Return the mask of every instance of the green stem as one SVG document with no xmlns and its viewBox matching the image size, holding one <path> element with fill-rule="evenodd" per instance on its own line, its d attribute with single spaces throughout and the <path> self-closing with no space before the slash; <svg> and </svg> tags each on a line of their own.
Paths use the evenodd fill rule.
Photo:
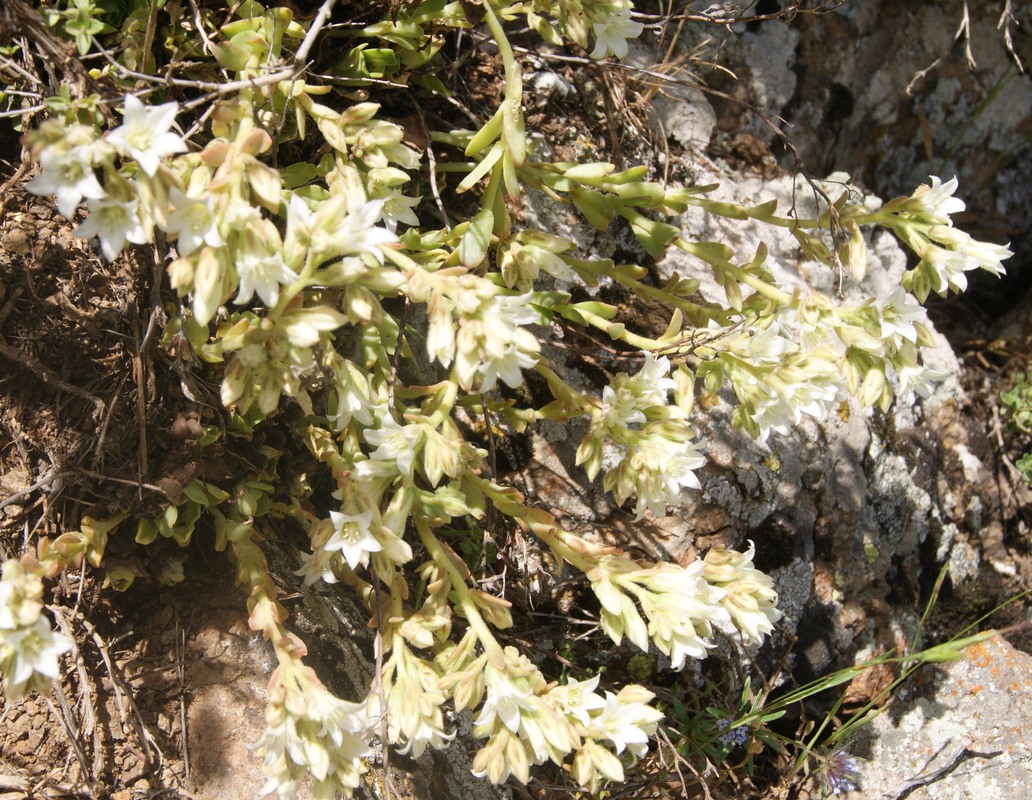
<svg viewBox="0 0 1032 800">
<path fill-rule="evenodd" d="M 597 567 L 597 563 L 591 559 L 578 553 L 567 544 L 562 535 L 562 531 L 557 530 L 553 535 L 545 537 L 541 537 L 553 550 L 559 556 L 573 567 L 586 574 Z"/>
<path fill-rule="evenodd" d="M 758 277 L 749 273 L 725 259 L 719 258 L 683 238 L 679 238 L 673 243 L 687 253 L 697 257 L 713 266 L 724 270 L 741 282 L 749 286 L 765 297 L 778 305 L 787 306 L 793 302 L 793 296 L 789 293 L 775 287 Z"/>
<path fill-rule="evenodd" d="M 627 331 L 623 323 L 614 323 L 598 315 L 583 309 L 575 309 L 576 314 L 583 318 L 585 322 L 603 331 L 614 340 L 622 341 L 642 350 L 651 351 L 662 349 L 667 343 Z"/>
<path fill-rule="evenodd" d="M 457 371 L 454 367 L 448 380 L 443 382 L 443 387 L 434 399 L 436 407 L 428 421 L 433 428 L 439 427 L 450 415 L 456 403 L 458 395 L 458 388 L 459 380 Z"/>
<path fill-rule="evenodd" d="M 482 3 L 485 13 L 485 20 L 499 50 L 503 63 L 505 79 L 505 97 L 503 101 L 503 124 L 501 136 L 512 159 L 513 165 L 518 168 L 524 163 L 526 155 L 526 143 L 522 121 L 522 101 L 523 97 L 522 72 L 517 63 L 511 46 L 493 6 L 492 0 Z"/>
<path fill-rule="evenodd" d="M 413 520 L 421 541 L 434 563 L 446 570 L 451 581 L 452 589 L 471 629 L 475 634 L 491 664 L 498 669 L 504 669 L 505 663 L 504 652 L 490 630 L 470 596 L 470 592 L 465 577 L 455 565 L 425 521 L 418 516 L 414 516 Z"/>
</svg>

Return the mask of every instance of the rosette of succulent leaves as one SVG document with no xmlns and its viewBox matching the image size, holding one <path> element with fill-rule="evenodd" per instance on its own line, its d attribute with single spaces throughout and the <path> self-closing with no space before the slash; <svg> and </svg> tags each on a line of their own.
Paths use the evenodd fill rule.
<svg viewBox="0 0 1032 800">
<path fill-rule="evenodd" d="M 107 261 L 131 247 L 154 247 L 167 281 L 161 344 L 219 383 L 224 425 L 197 426 L 198 444 L 231 447 L 236 437 L 259 443 L 268 424 L 286 427 L 336 489 L 330 498 L 314 496 L 312 475 L 283 480 L 277 470 L 284 447 L 261 444 L 262 463 L 232 489 L 198 478 L 157 518 L 130 520 L 118 509 L 96 514 L 4 571 L 0 634 L 8 691 L 45 685 L 67 643 L 37 630 L 41 620 L 14 587 L 87 561 L 103 571 L 106 542 L 132 525 L 142 546 L 164 536 L 185 545 L 201 519 L 215 528 L 217 550 L 229 549 L 248 594 L 249 625 L 269 640 L 279 661 L 270 686 L 262 750 L 272 792 L 288 798 L 307 774 L 318 798 L 357 787 L 375 735 L 414 757 L 455 737 L 454 711 L 470 710 L 474 736 L 484 740 L 473 769 L 489 781 L 529 780 L 532 765 L 553 761 L 588 791 L 620 779 L 646 751 L 662 717 L 645 686 L 600 687 L 599 676 L 553 680 L 499 633 L 514 624 L 509 601 L 480 587 L 453 543 L 501 525 L 539 542 L 555 570 L 580 574 L 597 600 L 600 627 L 615 642 L 664 654 L 672 670 L 706 656 L 718 628 L 735 628 L 748 644 L 761 642 L 779 617 L 772 580 L 753 566 L 753 553 L 714 550 L 692 564 L 646 562 L 564 530 L 553 515 L 492 475 L 487 450 L 469 438 L 470 419 L 523 431 L 541 421 L 584 422 L 577 463 L 636 518 L 663 514 L 685 491 L 698 490 L 706 449 L 692 425 L 695 394 L 730 389 L 736 424 L 761 441 L 809 417 L 822 418 L 847 396 L 885 410 L 898 397 L 926 396 L 942 374 L 922 364 L 921 349 L 933 345 L 921 304 L 931 292 L 961 291 L 972 268 L 1002 274 L 1007 248 L 977 241 L 953 226 L 957 183 L 933 178 L 909 196 L 872 208 L 850 191 L 830 192 L 814 219 L 779 216 L 774 202 L 745 207 L 709 199 L 713 186 L 673 187 L 647 179 L 648 168 L 535 160 L 525 131 L 522 71 L 509 36 L 523 26 L 553 46 L 620 58 L 643 29 L 628 0 L 485 0 L 397 3 L 374 22 L 339 20 L 328 0 L 310 17 L 249 1 L 230 5 L 130 2 L 118 13 L 87 0 L 48 6 L 49 24 L 89 58 L 89 79 L 48 100 L 24 140 L 41 170 L 27 186 L 72 219 L 86 206 L 75 235 L 95 239 Z M 307 665 L 262 550 L 260 531 L 272 519 L 294 521 L 310 540 L 296 573 L 307 583 L 341 584 L 368 606 L 383 662 L 376 686 L 365 698 L 335 698 Z M 864 287 L 866 229 L 889 228 L 919 259 L 891 295 L 857 300 L 781 289 L 765 265 L 766 250 L 739 254 L 723 243 L 691 240 L 677 222 L 687 209 L 791 230 L 806 255 Z M 369 97 L 379 92 L 444 94 L 445 44 L 461 32 L 492 42 L 502 69 L 501 100 L 476 129 L 432 131 L 419 151 Z M 644 268 L 591 257 L 560 236 L 519 225 L 512 211 L 529 188 L 566 204 L 598 229 L 627 224 L 650 257 L 678 247 L 709 267 L 727 302 L 701 301 L 697 283 L 674 276 L 658 287 Z M 549 365 L 541 344 L 572 326 L 596 336 L 624 355 L 610 383 L 591 392 L 573 387 Z M 601 284 L 615 284 L 670 315 L 662 335 L 633 329 L 611 304 L 582 298 Z M 537 404 L 514 392 L 532 373 L 551 395 Z M 135 576 L 114 566 L 105 579 L 123 589 Z"/>
</svg>

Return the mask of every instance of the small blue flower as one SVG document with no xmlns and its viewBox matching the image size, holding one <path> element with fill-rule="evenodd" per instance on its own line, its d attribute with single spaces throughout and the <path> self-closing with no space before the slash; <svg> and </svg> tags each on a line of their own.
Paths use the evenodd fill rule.
<svg viewBox="0 0 1032 800">
<path fill-rule="evenodd" d="M 717 724 L 724 731 L 716 740 L 722 744 L 733 747 L 743 745 L 747 741 L 748 727 L 744 725 L 740 725 L 730 729 L 730 720 L 724 720 Z"/>
<path fill-rule="evenodd" d="M 844 751 L 833 751 L 826 757 L 817 774 L 824 795 L 838 795 L 858 789 L 861 772 L 860 760 Z"/>
</svg>

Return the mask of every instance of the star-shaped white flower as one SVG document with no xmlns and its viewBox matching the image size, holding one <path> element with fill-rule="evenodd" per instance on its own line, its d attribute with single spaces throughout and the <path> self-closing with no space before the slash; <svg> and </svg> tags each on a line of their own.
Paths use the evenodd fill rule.
<svg viewBox="0 0 1032 800">
<path fill-rule="evenodd" d="M 663 718 L 661 713 L 642 702 L 622 702 L 618 696 L 607 690 L 605 705 L 600 714 L 594 716 L 586 733 L 586 737 L 611 742 L 618 755 L 627 750 L 640 758 L 647 750 L 649 737 L 655 733 L 659 720 Z"/>
<path fill-rule="evenodd" d="M 153 107 L 146 106 L 134 95 L 126 95 L 123 124 L 108 134 L 107 140 L 120 154 L 135 159 L 146 175 L 152 176 L 156 173 L 161 160 L 167 156 L 187 151 L 187 147 L 182 138 L 170 130 L 178 111 L 178 104 L 173 102 Z"/>
<path fill-rule="evenodd" d="M 570 677 L 565 684 L 554 686 L 549 692 L 549 697 L 566 716 L 573 719 L 582 726 L 587 726 L 590 719 L 591 712 L 603 709 L 606 705 L 605 701 L 596 691 L 601 676 L 596 675 L 582 682 Z"/>
<path fill-rule="evenodd" d="M 485 673 L 486 691 L 486 698 L 473 725 L 490 728 L 497 718 L 511 731 L 516 734 L 520 729 L 522 711 L 532 711 L 535 707 L 533 701 L 534 693 L 528 685 L 517 685 L 505 670 L 500 670 L 492 666 L 488 666 Z"/>
<path fill-rule="evenodd" d="M 242 254 L 236 264 L 237 270 L 240 281 L 237 297 L 233 303 L 240 305 L 248 303 L 256 291 L 267 306 L 271 308 L 277 304 L 281 284 L 289 283 L 297 280 L 299 276 L 287 266 L 280 252 L 256 254 L 249 252 Z"/>
<path fill-rule="evenodd" d="M 645 424 L 646 419 L 631 388 L 626 385 L 626 381 L 622 381 L 623 385 L 619 385 L 615 390 L 611 385 L 603 388 L 601 417 L 604 421 L 606 431 L 612 436 L 626 429 L 631 425 Z"/>
<path fill-rule="evenodd" d="M 676 386 L 676 381 L 668 376 L 670 369 L 670 362 L 668 358 L 662 357 L 657 359 L 653 353 L 648 351 L 645 355 L 645 362 L 637 374 L 630 379 L 629 386 L 635 394 L 642 408 L 653 406 L 662 406 L 666 404 L 667 392 L 673 390 Z"/>
<path fill-rule="evenodd" d="M 308 220 L 304 219 L 303 203 L 292 208 L 288 205 L 288 230 L 292 211 L 299 223 L 306 223 L 310 233 L 310 249 L 325 259 L 343 255 L 355 255 L 368 254 L 382 264 L 384 260 L 382 246 L 395 243 L 398 239 L 394 233 L 376 224 L 382 218 L 383 200 L 367 201 L 358 190 L 339 194 L 323 202 Z"/>
<path fill-rule="evenodd" d="M 50 149 L 44 150 L 40 155 L 39 159 L 44 171 L 26 185 L 27 190 L 36 195 L 55 195 L 59 212 L 70 220 L 84 198 L 95 199 L 103 198 L 106 193 L 97 180 L 90 159 L 90 148 L 86 145 L 78 145 L 63 153 Z"/>
<path fill-rule="evenodd" d="M 372 532 L 373 510 L 368 510 L 359 514 L 348 514 L 331 511 L 330 518 L 334 527 L 334 532 L 324 546 L 326 551 L 339 551 L 352 569 L 368 564 L 370 553 L 382 551 L 382 546 Z"/>
<path fill-rule="evenodd" d="M 177 248 L 182 256 L 188 255 L 203 244 L 215 247 L 221 246 L 224 242 L 218 232 L 213 215 L 211 199 L 192 198 L 177 188 L 172 188 L 169 195 L 169 200 L 174 209 L 169 215 L 164 228 L 166 232 L 177 235 Z"/>
<path fill-rule="evenodd" d="M 353 418 L 366 427 L 373 424 L 373 417 L 371 411 L 372 403 L 368 382 L 360 369 L 349 361 L 345 361 L 334 368 L 337 403 L 336 413 L 332 417 L 336 431 L 343 431 Z"/>
<path fill-rule="evenodd" d="M 77 238 L 89 239 L 95 236 L 99 236 L 102 252 L 109 262 L 114 260 L 124 247 L 127 241 L 137 244 L 146 244 L 151 240 L 151 234 L 143 225 L 139 217 L 137 200 L 120 200 L 110 197 L 90 199 L 88 203 L 90 214 L 78 227 L 73 234 Z"/>
<path fill-rule="evenodd" d="M 926 319 L 926 312 L 922 305 L 917 304 L 902 288 L 897 288 L 890 297 L 883 301 L 878 302 L 876 306 L 880 309 L 882 337 L 886 339 L 893 336 L 898 336 L 913 343 L 917 343 L 918 333 L 914 323 L 923 323 Z"/>
<path fill-rule="evenodd" d="M 622 502 L 632 495 L 637 495 L 635 511 L 637 521 L 642 519 L 647 509 L 657 516 L 665 514 L 667 506 L 678 502 L 682 488 L 701 489 L 701 483 L 694 472 L 705 465 L 706 459 L 699 450 L 703 444 L 689 440 L 686 432 L 684 441 L 675 441 L 656 435 L 643 437 L 635 446 L 629 449 L 617 467 L 606 474 L 603 487 L 613 492 L 618 502 Z"/>
<path fill-rule="evenodd" d="M 401 425 L 388 415 L 384 417 L 380 430 L 366 430 L 363 435 L 366 441 L 377 448 L 370 456 L 370 460 L 375 461 L 396 463 L 398 472 L 411 477 L 413 472 L 414 456 L 423 436 L 422 428 L 418 425 L 412 424 Z"/>
<path fill-rule="evenodd" d="M 946 225 L 952 225 L 951 215 L 964 211 L 966 207 L 964 200 L 953 196 L 958 186 L 958 181 L 955 177 L 943 184 L 937 176 L 930 176 L 931 185 L 922 185 L 914 193 L 912 198 L 920 209 L 924 211 L 930 221 Z"/>
<path fill-rule="evenodd" d="M 32 689 L 46 688 L 59 674 L 58 656 L 70 650 L 72 643 L 66 635 L 53 632 L 46 618 L 40 617 L 33 626 L 12 631 L 5 631 L 0 640 L 13 656 L 13 666 L 5 676 L 5 694 L 9 703 Z"/>
<path fill-rule="evenodd" d="M 384 226 L 392 233 L 396 232 L 398 222 L 411 226 L 417 226 L 420 222 L 413 210 L 421 201 L 421 197 L 410 197 L 395 191 L 377 198 L 382 201 L 381 216 Z"/>
<path fill-rule="evenodd" d="M 333 569 L 334 562 L 339 562 L 340 555 L 335 552 L 330 552 L 322 548 L 318 548 L 313 553 L 301 553 L 301 567 L 292 573 L 303 578 L 305 587 L 310 586 L 320 580 L 328 584 L 336 584 L 338 580 Z"/>
<path fill-rule="evenodd" d="M 643 30 L 643 23 L 631 21 L 631 11 L 629 7 L 624 7 L 615 12 L 610 12 L 604 21 L 592 23 L 595 46 L 590 56 L 594 58 L 601 58 L 608 54 L 612 54 L 618 58 L 623 58 L 628 52 L 627 40 L 637 38 Z"/>
<path fill-rule="evenodd" d="M 922 364 L 913 363 L 896 369 L 899 379 L 899 390 L 898 395 L 906 405 L 915 403 L 917 395 L 926 399 L 931 396 L 937 387 L 950 373 L 946 370 Z"/>
</svg>

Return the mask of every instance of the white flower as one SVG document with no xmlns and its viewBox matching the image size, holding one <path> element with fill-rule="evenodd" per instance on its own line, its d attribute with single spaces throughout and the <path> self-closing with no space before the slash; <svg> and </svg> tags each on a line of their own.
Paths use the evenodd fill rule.
<svg viewBox="0 0 1032 800">
<path fill-rule="evenodd" d="M 150 233 L 143 225 L 139 217 L 137 200 L 120 200 L 110 197 L 89 199 L 88 206 L 90 214 L 77 228 L 73 235 L 77 238 L 89 239 L 95 236 L 99 236 L 102 252 L 109 262 L 114 260 L 125 246 L 126 240 L 135 244 L 147 244 L 151 238 Z"/>
<path fill-rule="evenodd" d="M 0 662 L 5 678 L 4 692 L 8 702 L 13 701 L 32 689 L 45 690 L 59 674 L 58 656 L 70 650 L 72 646 L 71 640 L 63 634 L 54 632 L 45 618 L 40 616 L 32 626 L 0 632 Z"/>
<path fill-rule="evenodd" d="M 407 732 L 404 746 L 398 749 L 399 754 L 409 755 L 414 759 L 419 759 L 428 747 L 438 750 L 445 749 L 455 737 L 458 731 L 445 732 L 443 719 L 438 708 L 436 715 L 416 717 Z"/>
<path fill-rule="evenodd" d="M 753 421 L 758 428 L 757 439 L 760 443 L 764 443 L 772 431 L 786 436 L 799 421 L 798 412 L 784 395 L 775 391 L 767 382 L 759 380 L 754 374 L 744 372 L 735 375 L 734 388 L 736 394 L 743 403 L 743 408 L 747 408 Z"/>
<path fill-rule="evenodd" d="M 925 309 L 915 301 L 911 304 L 912 297 L 901 288 L 897 288 L 887 300 L 877 302 L 876 306 L 880 313 L 882 337 L 886 339 L 891 336 L 898 336 L 912 343 L 917 343 L 918 333 L 914 322 L 924 322 L 926 318 Z"/>
<path fill-rule="evenodd" d="M 349 796 L 359 784 L 365 768 L 362 761 L 372 750 L 364 740 L 369 724 L 367 703 L 348 703 L 336 697 L 323 687 L 312 670 L 295 662 L 289 662 L 277 668 L 270 680 L 265 732 L 256 746 L 262 754 L 270 777 L 259 796 L 277 794 L 282 799 L 295 797 L 298 781 L 308 774 L 313 778 L 312 797 L 331 798 L 339 791 Z"/>
<path fill-rule="evenodd" d="M 793 385 L 793 391 L 790 401 L 799 415 L 808 415 L 819 421 L 826 419 L 834 407 L 839 395 L 839 385 L 827 374 L 814 373 L 808 381 Z"/>
<path fill-rule="evenodd" d="M 375 225 L 382 215 L 382 201 L 367 201 L 356 191 L 335 195 L 320 204 L 316 211 L 305 221 L 302 201 L 294 209 L 288 208 L 288 218 L 292 210 L 301 226 L 307 225 L 311 238 L 311 249 L 321 259 L 328 259 L 343 255 L 369 254 L 382 264 L 384 259 L 381 246 L 397 242 L 397 236 L 386 228 Z"/>
<path fill-rule="evenodd" d="M 963 200 L 953 196 L 958 186 L 958 181 L 956 177 L 943 184 L 937 176 L 930 176 L 931 185 L 921 185 L 912 196 L 912 200 L 925 215 L 929 221 L 945 225 L 952 225 L 951 215 L 964 211 L 966 206 Z"/>
<path fill-rule="evenodd" d="M 345 429 L 353 418 L 363 425 L 368 426 L 373 425 L 373 417 L 371 411 L 372 402 L 368 382 L 363 372 L 350 361 L 341 359 L 334 366 L 334 382 L 337 400 L 336 411 L 332 418 L 336 430 L 341 431 Z"/>
<path fill-rule="evenodd" d="M 626 750 L 636 757 L 642 757 L 647 750 L 649 737 L 655 734 L 659 722 L 662 718 L 662 713 L 639 701 L 621 702 L 620 696 L 607 691 L 604 706 L 600 714 L 593 717 L 585 733 L 586 738 L 609 741 L 614 747 L 618 755 Z M 640 690 L 642 696 L 651 696 L 651 693 Z"/>
<path fill-rule="evenodd" d="M 222 246 L 224 242 L 218 232 L 212 210 L 212 202 L 210 198 L 202 199 L 190 197 L 177 188 L 171 188 L 169 195 L 169 200 L 174 209 L 168 216 L 164 230 L 177 236 L 177 249 L 181 255 L 188 255 L 203 244 L 213 247 Z"/>
<path fill-rule="evenodd" d="M 283 252 L 285 261 L 293 267 L 300 268 L 309 252 L 312 233 L 312 224 L 314 213 L 305 199 L 295 193 L 290 196 L 287 206 L 286 232 L 284 237 Z"/>
<path fill-rule="evenodd" d="M 929 230 L 929 237 L 947 248 L 964 266 L 960 267 L 966 271 L 980 268 L 998 277 L 1007 272 L 1001 262 L 1013 255 L 1008 246 L 994 244 L 975 240 L 963 231 L 943 226 L 935 226 Z"/>
<path fill-rule="evenodd" d="M 220 223 L 223 231 L 248 231 L 254 226 L 259 226 L 263 224 L 263 219 L 260 210 L 247 201 L 237 197 L 224 202 L 219 214 Z"/>
<path fill-rule="evenodd" d="M 720 603 L 725 591 L 711 585 L 702 578 L 702 562 L 696 562 L 688 568 L 680 568 L 670 564 L 659 564 L 651 570 L 645 572 L 639 582 L 649 590 L 640 596 L 641 607 L 648 619 L 648 633 L 658 648 L 671 658 L 671 669 L 679 670 L 684 666 L 686 657 L 701 659 L 706 657 L 708 649 L 712 647 L 712 624 L 727 621 L 728 615 Z"/>
<path fill-rule="evenodd" d="M 673 390 L 676 386 L 676 381 L 668 376 L 670 369 L 670 362 L 668 358 L 662 357 L 657 359 L 653 353 L 649 352 L 645 354 L 645 362 L 637 374 L 630 379 L 629 386 L 634 392 L 642 408 L 667 405 L 667 392 Z"/>
<path fill-rule="evenodd" d="M 566 683 L 553 687 L 548 694 L 548 700 L 554 704 L 557 709 L 583 726 L 587 726 L 590 719 L 591 712 L 603 709 L 607 703 L 596 691 L 601 676 L 596 675 L 585 681 L 579 681 L 569 677 Z"/>
<path fill-rule="evenodd" d="M 665 515 L 667 506 L 677 503 L 683 488 L 701 489 L 701 484 L 694 471 L 705 465 L 706 459 L 699 451 L 701 444 L 690 440 L 686 434 L 682 441 L 675 441 L 661 436 L 647 435 L 639 442 L 629 447 L 627 453 L 617 467 L 607 473 L 604 479 L 604 486 L 607 491 L 612 491 L 618 503 L 622 503 L 631 495 L 637 495 L 635 510 L 636 520 L 640 520 L 647 509 L 657 516 Z"/>
<path fill-rule="evenodd" d="M 249 251 L 243 253 L 236 263 L 236 267 L 240 282 L 236 298 L 233 304 L 242 305 L 250 302 L 256 291 L 268 308 L 275 306 L 279 298 L 280 285 L 296 281 L 300 277 L 287 266 L 280 252 L 271 253 L 265 252 L 257 253 Z"/>
<path fill-rule="evenodd" d="M 644 413 L 639 409 L 637 399 L 631 389 L 624 384 L 614 389 L 611 385 L 603 388 L 600 416 L 603 429 L 607 436 L 620 439 L 631 425 L 640 425 L 647 421 Z"/>
<path fill-rule="evenodd" d="M 646 353 L 645 362 L 637 374 L 630 376 L 623 374 L 615 376 L 610 386 L 604 386 L 600 414 L 602 432 L 618 442 L 624 442 L 629 426 L 644 424 L 647 420 L 644 410 L 667 404 L 667 392 L 675 387 L 675 381 L 667 376 L 670 368 L 669 358 L 656 359 L 653 353 Z"/>
<path fill-rule="evenodd" d="M 3 563 L 0 585 L 0 637 L 4 630 L 12 630 L 33 625 L 40 616 L 42 609 L 42 582 L 40 578 L 25 570 L 18 561 L 8 560 Z"/>
<path fill-rule="evenodd" d="M 439 688 L 441 675 L 431 664 L 418 658 L 403 644 L 395 644 L 390 661 L 383 668 L 386 695 L 386 710 L 381 711 L 376 693 L 370 696 L 370 715 L 375 718 L 386 712 L 388 719 L 388 740 L 393 743 L 405 742 L 398 752 L 418 759 L 428 747 L 443 750 L 456 735 L 455 731 L 448 733 L 445 729 L 442 707 L 446 698 Z M 390 680 L 392 665 L 394 676 Z"/>
<path fill-rule="evenodd" d="M 354 570 L 360 565 L 368 565 L 370 553 L 382 551 L 382 546 L 372 531 L 373 511 L 369 510 L 358 514 L 349 514 L 333 511 L 328 512 L 335 531 L 323 547 L 327 551 L 340 551 L 350 568 Z"/>
<path fill-rule="evenodd" d="M 328 584 L 336 584 L 338 580 L 333 568 L 335 563 L 339 563 L 339 554 L 335 552 L 330 552 L 322 548 L 317 548 L 311 553 L 302 552 L 300 556 L 301 560 L 301 567 L 292 573 L 303 578 L 305 587 L 310 586 L 320 580 Z"/>
<path fill-rule="evenodd" d="M 838 376 L 830 371 L 827 361 L 820 357 L 826 354 L 811 350 L 812 359 L 789 366 L 782 372 L 773 368 L 761 376 L 745 369 L 735 369 L 732 377 L 733 389 L 741 404 L 735 413 L 743 415 L 748 421 L 747 426 L 761 443 L 766 441 L 772 431 L 787 436 L 805 414 L 821 421 L 826 418 L 837 400 L 839 389 Z M 799 370 L 806 370 L 805 376 L 800 380 Z"/>
<path fill-rule="evenodd" d="M 631 20 L 631 9 L 626 6 L 616 11 L 607 13 L 605 19 L 601 22 L 594 22 L 592 26 L 595 42 L 595 46 L 590 56 L 594 58 L 602 58 L 608 54 L 621 58 L 627 55 L 628 51 L 627 40 L 637 38 L 641 33 L 644 26 L 640 23 Z"/>
<path fill-rule="evenodd" d="M 453 314 L 453 304 L 448 298 L 439 292 L 435 291 L 431 293 L 427 303 L 426 312 L 429 319 L 426 346 L 429 359 L 437 361 L 447 368 L 454 358 L 456 340 L 455 325 Z"/>
<path fill-rule="evenodd" d="M 996 276 L 1002 276 L 1006 271 L 1001 262 L 1014 254 L 1007 246 L 977 241 L 962 231 L 946 226 L 939 225 L 931 228 L 928 232 L 929 241 L 920 251 L 926 271 L 932 279 L 932 290 L 944 295 L 948 287 L 959 292 L 967 288 L 967 282 L 965 272 L 980 268 Z"/>
<path fill-rule="evenodd" d="M 962 251 L 955 251 L 932 246 L 928 251 L 924 262 L 928 268 L 927 272 L 932 279 L 932 290 L 943 296 L 950 288 L 959 293 L 967 288 L 967 278 L 964 272 L 975 269 L 978 265 L 974 261 L 967 259 Z"/>
<path fill-rule="evenodd" d="M 587 739 L 579 749 L 573 761 L 570 771 L 571 775 L 578 785 L 586 789 L 594 795 L 600 787 L 600 779 L 604 778 L 611 781 L 623 782 L 625 777 L 621 760 L 607 748 L 591 739 Z"/>
<path fill-rule="evenodd" d="M 747 361 L 754 364 L 779 364 L 786 354 L 796 350 L 797 346 L 782 334 L 783 327 L 780 323 L 775 322 L 758 332 L 749 332 L 739 337 L 732 345 L 735 350 L 742 353 Z"/>
<path fill-rule="evenodd" d="M 44 172 L 26 184 L 26 189 L 36 195 L 55 194 L 59 212 L 69 220 L 73 217 L 83 198 L 96 199 L 102 198 L 107 194 L 96 179 L 91 162 L 91 147 L 85 144 L 70 148 L 67 152 L 60 152 L 53 148 L 46 149 L 40 155 L 39 159 Z"/>
<path fill-rule="evenodd" d="M 380 430 L 367 429 L 363 435 L 366 441 L 377 448 L 370 456 L 371 460 L 396 464 L 397 470 L 410 478 L 413 473 L 414 456 L 423 438 L 422 427 L 416 424 L 399 425 L 388 413 L 383 419 Z"/>
<path fill-rule="evenodd" d="M 422 199 L 421 197 L 412 197 L 406 196 L 396 191 L 390 191 L 390 193 L 378 198 L 382 203 L 380 211 L 380 216 L 387 230 L 395 234 L 399 222 L 411 226 L 417 226 L 420 222 L 413 209 L 419 205 Z"/>
<path fill-rule="evenodd" d="M 937 385 L 949 375 L 949 371 L 917 363 L 896 368 L 899 381 L 899 388 L 898 395 L 903 403 L 909 405 L 914 403 L 917 396 L 927 399 L 934 391 Z"/>
<path fill-rule="evenodd" d="M 507 671 L 488 665 L 485 672 L 486 698 L 479 714 L 474 723 L 477 727 L 491 728 L 495 719 L 500 720 L 513 734 L 520 730 L 521 710 L 532 711 L 536 708 L 535 695 L 529 685 L 518 685 L 509 675 Z"/>
<path fill-rule="evenodd" d="M 750 541 L 748 550 L 743 553 L 715 548 L 709 551 L 704 560 L 704 579 L 723 590 L 720 602 L 730 615 L 735 627 L 739 629 L 750 643 L 759 644 L 773 629 L 773 624 L 783 615 L 776 608 L 778 596 L 771 578 L 754 567 L 753 562 L 755 551 L 754 543 Z"/>
<path fill-rule="evenodd" d="M 458 731 L 446 732 L 442 708 L 445 697 L 436 687 L 441 677 L 435 674 L 433 684 L 428 686 L 410 676 L 401 677 L 390 689 L 387 712 L 389 720 L 388 737 L 390 741 L 396 743 L 404 741 L 404 745 L 397 751 L 418 760 L 428 747 L 438 750 L 444 749 L 454 738 Z M 371 700 L 375 711 L 375 695 Z"/>
<path fill-rule="evenodd" d="M 457 351 L 456 365 L 462 385 L 472 387 L 479 375 L 481 392 L 493 390 L 499 378 L 513 389 L 522 383 L 522 369 L 533 367 L 537 362 L 537 355 L 540 346 L 535 336 L 520 326 L 538 321 L 538 314 L 530 305 L 531 292 L 521 295 L 494 295 L 481 301 L 474 315 L 463 316 L 456 339 Z"/>
<path fill-rule="evenodd" d="M 154 107 L 147 107 L 134 95 L 126 95 L 123 124 L 108 134 L 107 141 L 123 155 L 134 158 L 146 175 L 152 176 L 156 173 L 161 160 L 166 156 L 187 151 L 187 147 L 182 138 L 170 130 L 178 112 L 178 104 L 173 102 Z"/>
</svg>

